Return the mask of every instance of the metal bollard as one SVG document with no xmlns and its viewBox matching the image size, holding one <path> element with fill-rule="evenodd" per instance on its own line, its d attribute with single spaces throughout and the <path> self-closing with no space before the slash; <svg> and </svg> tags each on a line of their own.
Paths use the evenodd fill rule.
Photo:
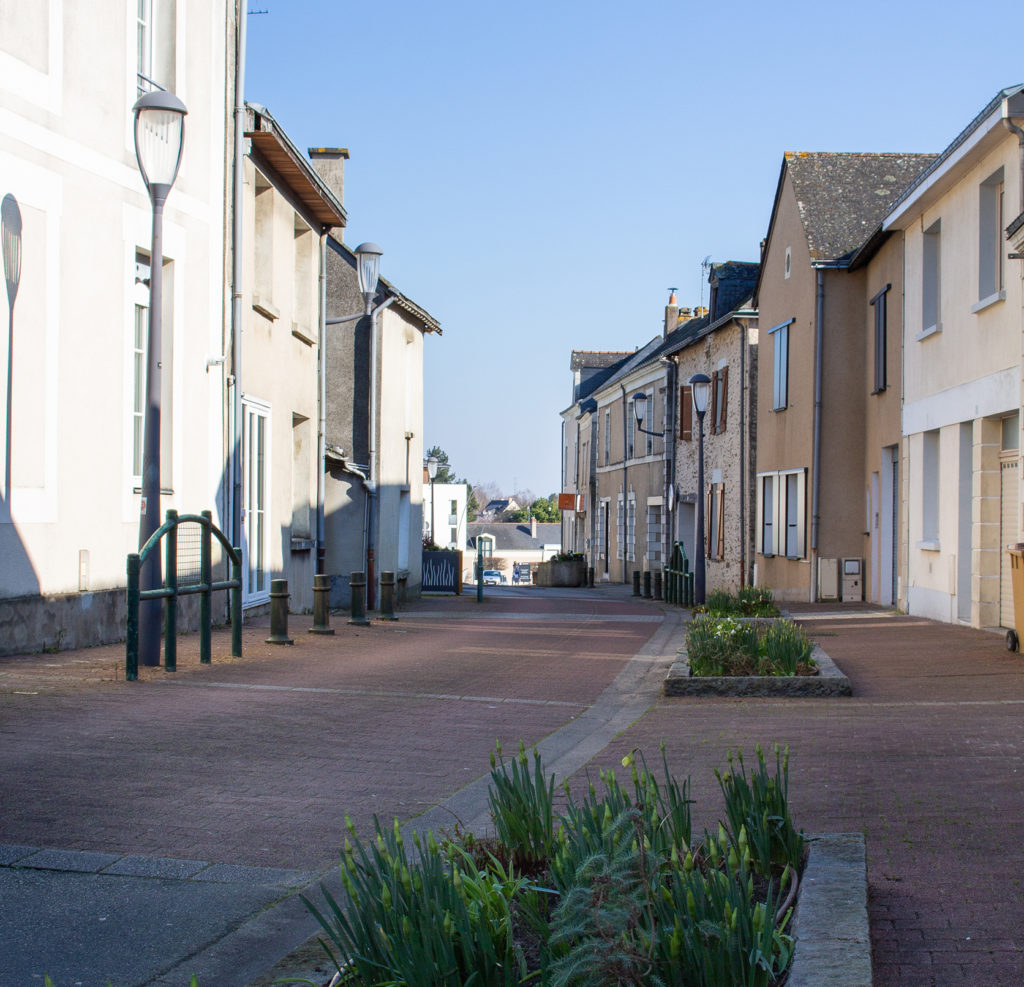
<svg viewBox="0 0 1024 987">
<path fill-rule="evenodd" d="M 652 599 L 652 574 L 650 570 L 646 570 L 643 574 L 643 597 L 646 599 Z"/>
<path fill-rule="evenodd" d="M 656 570 L 653 575 L 653 591 L 655 601 L 662 601 L 662 587 L 663 579 L 662 572 Z"/>
<path fill-rule="evenodd" d="M 366 580 L 365 573 L 361 571 L 351 573 L 350 579 L 351 597 L 351 617 L 347 623 L 357 625 L 369 625 L 370 622 L 366 616 L 365 601 Z"/>
<path fill-rule="evenodd" d="M 336 632 L 329 625 L 330 616 L 329 609 L 330 577 L 325 574 L 315 574 L 313 578 L 314 583 L 313 590 L 314 597 L 313 616 L 313 626 L 309 629 L 309 633 L 327 635 L 332 635 Z"/>
<path fill-rule="evenodd" d="M 595 570 L 593 566 L 589 566 L 587 572 L 587 584 L 588 588 L 594 588 L 595 582 Z"/>
<path fill-rule="evenodd" d="M 382 571 L 380 576 L 381 588 L 381 604 L 379 618 L 380 620 L 396 621 L 399 619 L 394 613 L 395 572 L 390 571 Z"/>
<path fill-rule="evenodd" d="M 288 635 L 288 601 L 289 597 L 287 580 L 281 579 L 271 580 L 270 600 L 270 625 L 271 635 L 267 638 L 265 643 L 284 645 L 291 645 L 295 643 Z"/>
<path fill-rule="evenodd" d="M 633 582 L 633 596 L 639 597 L 641 596 L 640 581 L 640 574 L 639 570 L 634 570 L 632 578 Z"/>
</svg>

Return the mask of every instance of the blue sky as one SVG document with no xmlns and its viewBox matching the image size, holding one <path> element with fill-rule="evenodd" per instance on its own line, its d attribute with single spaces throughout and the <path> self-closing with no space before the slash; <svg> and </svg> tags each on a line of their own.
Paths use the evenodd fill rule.
<svg viewBox="0 0 1024 987">
<path fill-rule="evenodd" d="M 940 152 L 1000 88 L 1024 81 L 1024 53 L 1002 5 L 932 2 L 807 3 L 533 2 L 255 0 L 248 23 L 246 99 L 266 105 L 298 146 L 345 146 L 352 152 L 346 173 L 347 243 L 372 240 L 383 247 L 382 273 L 442 323 L 444 335 L 426 340 L 424 446 L 441 445 L 457 473 L 510 493 L 526 488 L 544 496 L 560 486 L 559 412 L 571 402 L 570 354 L 573 349 L 630 350 L 660 332 L 669 287 L 678 287 L 681 306 L 700 302 L 702 260 L 757 260 L 785 150 Z"/>
</svg>

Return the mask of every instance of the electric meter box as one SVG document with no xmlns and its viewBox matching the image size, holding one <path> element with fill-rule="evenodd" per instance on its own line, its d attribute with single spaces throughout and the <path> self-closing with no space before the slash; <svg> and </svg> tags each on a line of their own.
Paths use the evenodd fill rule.
<svg viewBox="0 0 1024 987">
<path fill-rule="evenodd" d="M 863 575 L 864 563 L 862 558 L 843 558 L 841 564 L 841 600 L 845 602 L 863 601 Z"/>
</svg>

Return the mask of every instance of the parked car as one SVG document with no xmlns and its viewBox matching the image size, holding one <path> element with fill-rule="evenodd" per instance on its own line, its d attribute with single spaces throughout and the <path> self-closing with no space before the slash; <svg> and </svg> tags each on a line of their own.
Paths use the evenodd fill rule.
<svg viewBox="0 0 1024 987">
<path fill-rule="evenodd" d="M 491 569 L 483 571 L 483 585 L 503 585 L 504 579 L 500 571 Z"/>
</svg>

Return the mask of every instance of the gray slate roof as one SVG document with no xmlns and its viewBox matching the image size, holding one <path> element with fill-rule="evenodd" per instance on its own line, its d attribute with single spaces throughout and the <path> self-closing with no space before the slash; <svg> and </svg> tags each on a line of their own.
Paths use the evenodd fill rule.
<svg viewBox="0 0 1024 987">
<path fill-rule="evenodd" d="M 477 536 L 487 534 L 494 536 L 495 552 L 510 551 L 522 551 L 539 550 L 542 545 L 561 544 L 561 523 L 537 523 L 537 538 L 531 537 L 531 525 L 507 522 L 472 522 L 467 525 L 467 545 L 475 551 L 477 546 Z"/>
<path fill-rule="evenodd" d="M 931 154 L 827 153 L 786 152 L 784 167 L 790 176 L 812 261 L 834 261 L 848 257 L 867 240 L 879 225 L 891 206 L 907 187 L 936 157 Z"/>
</svg>

